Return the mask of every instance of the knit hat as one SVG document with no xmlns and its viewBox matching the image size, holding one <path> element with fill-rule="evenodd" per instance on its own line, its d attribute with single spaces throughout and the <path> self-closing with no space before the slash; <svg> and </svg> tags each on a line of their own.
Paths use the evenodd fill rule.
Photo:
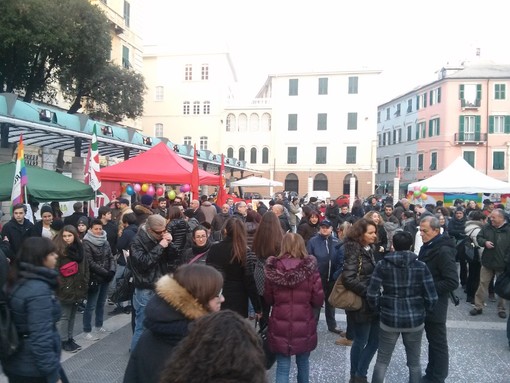
<svg viewBox="0 0 510 383">
<path fill-rule="evenodd" d="M 119 198 L 119 201 L 118 199 L 119 204 L 124 204 L 129 205 L 129 200 L 125 198 Z"/>
<path fill-rule="evenodd" d="M 40 210 L 40 214 L 41 216 L 45 213 L 51 213 L 53 216 L 53 209 L 48 205 L 46 204 L 42 206 Z"/>
<path fill-rule="evenodd" d="M 153 202 L 153 197 L 147 194 L 146 194 L 141 197 L 141 204 L 148 206 L 151 206 Z"/>
<path fill-rule="evenodd" d="M 88 217 L 84 216 L 82 216 L 78 218 L 77 222 L 77 226 L 81 224 L 82 224 L 88 227 L 89 223 L 89 221 Z"/>
<path fill-rule="evenodd" d="M 455 210 L 455 212 L 459 212 L 459 211 L 464 213 L 464 208 L 462 206 L 458 206 Z"/>
</svg>

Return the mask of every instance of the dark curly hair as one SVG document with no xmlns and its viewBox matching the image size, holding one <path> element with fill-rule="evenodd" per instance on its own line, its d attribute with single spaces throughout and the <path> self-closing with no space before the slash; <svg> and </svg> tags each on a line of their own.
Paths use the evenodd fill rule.
<svg viewBox="0 0 510 383">
<path fill-rule="evenodd" d="M 242 382 L 259 383 L 267 383 L 264 354 L 258 337 L 253 327 L 243 318 L 238 314 L 230 310 L 225 310 L 210 314 L 196 320 L 193 324 L 188 336 L 178 344 L 162 373 L 160 383 L 238 383 Z"/>
</svg>

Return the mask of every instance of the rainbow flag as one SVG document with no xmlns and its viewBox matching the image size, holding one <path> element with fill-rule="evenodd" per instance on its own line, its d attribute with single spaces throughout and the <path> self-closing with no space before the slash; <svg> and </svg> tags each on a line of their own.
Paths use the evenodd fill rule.
<svg viewBox="0 0 510 383">
<path fill-rule="evenodd" d="M 16 165 L 11 196 L 11 200 L 13 205 L 26 202 L 24 197 L 25 195 L 25 190 L 27 183 L 27 176 L 25 163 L 24 158 L 24 147 L 22 135 L 21 134 L 20 139 L 18 146 Z"/>
</svg>

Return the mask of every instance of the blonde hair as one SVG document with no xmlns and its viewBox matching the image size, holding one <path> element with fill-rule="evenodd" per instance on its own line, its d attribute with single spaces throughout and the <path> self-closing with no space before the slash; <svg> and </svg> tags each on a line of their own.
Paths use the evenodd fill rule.
<svg viewBox="0 0 510 383">
<path fill-rule="evenodd" d="M 308 255 L 303 238 L 299 234 L 293 233 L 288 233 L 283 236 L 282 242 L 281 249 L 279 256 L 280 257 L 287 255 L 293 258 L 303 259 Z"/>
</svg>

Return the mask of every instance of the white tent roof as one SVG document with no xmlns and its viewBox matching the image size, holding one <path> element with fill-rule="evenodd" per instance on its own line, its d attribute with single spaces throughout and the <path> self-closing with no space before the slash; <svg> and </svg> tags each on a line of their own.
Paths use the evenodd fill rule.
<svg viewBox="0 0 510 383">
<path fill-rule="evenodd" d="M 282 182 L 272 180 L 262 177 L 251 176 L 246 178 L 235 181 L 230 183 L 230 186 L 235 187 L 235 186 L 248 187 L 272 187 L 283 186 Z"/>
<path fill-rule="evenodd" d="M 484 174 L 475 169 L 461 157 L 459 157 L 442 171 L 431 177 L 408 185 L 408 191 L 413 191 L 415 186 L 421 187 L 425 186 L 428 188 L 427 192 L 464 193 L 510 193 L 510 183 L 505 182 L 495 179 Z"/>
</svg>

